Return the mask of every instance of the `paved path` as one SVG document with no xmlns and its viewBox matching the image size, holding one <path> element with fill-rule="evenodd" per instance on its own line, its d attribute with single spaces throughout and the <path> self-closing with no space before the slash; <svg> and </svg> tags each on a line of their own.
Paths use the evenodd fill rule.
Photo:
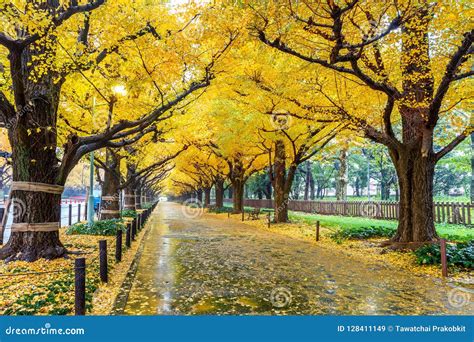
<svg viewBox="0 0 474 342">
<path fill-rule="evenodd" d="M 474 300 L 474 295 L 457 289 L 438 280 L 412 276 L 389 267 L 370 267 L 359 261 L 312 244 L 269 232 L 259 230 L 231 219 L 224 219 L 209 215 L 193 217 L 194 212 L 188 212 L 180 205 L 166 202 L 159 204 L 150 221 L 152 226 L 145 242 L 145 246 L 125 310 L 126 314 L 302 314 L 326 315 L 349 314 L 373 315 L 396 314 L 473 314 L 473 303 L 455 307 L 467 296 Z"/>
</svg>

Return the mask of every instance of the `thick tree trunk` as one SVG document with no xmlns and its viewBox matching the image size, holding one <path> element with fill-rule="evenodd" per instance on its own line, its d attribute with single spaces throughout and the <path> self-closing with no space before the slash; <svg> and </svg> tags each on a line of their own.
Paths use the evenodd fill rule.
<svg viewBox="0 0 474 342">
<path fill-rule="evenodd" d="M 100 213 L 101 220 L 120 218 L 120 181 L 119 177 L 120 173 L 120 162 L 116 153 L 110 149 L 106 149 L 106 164 L 108 168 L 104 168 L 104 181 L 102 187 L 102 195 Z"/>
<path fill-rule="evenodd" d="M 291 188 L 291 184 L 288 185 L 286 173 L 286 154 L 284 142 L 278 139 L 275 143 L 275 155 L 273 169 L 273 176 L 274 198 L 274 221 L 277 223 L 288 222 L 288 204 L 289 192 Z"/>
<path fill-rule="evenodd" d="M 470 138 L 471 136 L 471 177 L 470 192 L 470 196 L 471 202 L 474 202 L 474 133 L 471 133 Z"/>
<path fill-rule="evenodd" d="M 196 197 L 198 202 L 201 204 L 203 203 L 203 191 L 202 189 L 198 189 L 196 192 Z"/>
<path fill-rule="evenodd" d="M 216 199 L 216 207 L 218 208 L 222 208 L 224 205 L 224 200 L 223 202 L 224 196 L 224 180 L 220 178 L 219 177 L 216 181 L 215 185 Z"/>
<path fill-rule="evenodd" d="M 336 199 L 338 200 L 345 201 L 347 198 L 347 182 L 348 184 L 347 175 L 347 148 L 343 148 L 340 150 L 339 159 L 338 157 L 339 163 L 339 167 L 336 185 Z"/>
<path fill-rule="evenodd" d="M 33 78 L 35 65 L 33 58 L 39 55 L 48 56 L 54 49 L 54 42 L 45 47 L 35 46 L 36 51 L 28 47 L 21 51 L 12 51 L 9 55 L 17 113 L 15 124 L 8 128 L 9 141 L 12 148 L 12 165 L 13 181 L 19 181 L 63 185 L 57 183 L 57 179 L 59 166 L 56 154 L 57 142 L 56 117 L 61 83 L 54 80 L 57 75 L 52 71 L 39 77 L 33 82 L 29 77 Z M 65 255 L 66 251 L 59 239 L 59 231 L 45 232 L 25 231 L 27 232 L 12 232 L 9 241 L 0 251 L 0 259 L 32 261 L 42 258 L 53 259 Z M 61 215 L 60 204 L 61 195 L 43 192 L 23 191 L 17 190 L 12 192 L 13 207 L 13 223 L 39 223 L 60 222 Z"/>
<path fill-rule="evenodd" d="M 205 207 L 209 207 L 210 205 L 211 189 L 212 188 L 205 188 L 204 191 L 204 205 Z"/>
<path fill-rule="evenodd" d="M 435 229 L 433 215 L 433 182 L 435 163 L 433 154 L 426 157 L 422 156 L 420 150 L 416 148 L 410 151 L 398 151 L 398 159 L 394 161 L 396 168 L 399 182 L 400 194 L 400 209 L 399 222 L 397 232 L 391 241 L 403 243 L 416 243 L 414 244 L 436 241 L 438 237 Z"/>
<path fill-rule="evenodd" d="M 244 182 L 239 178 L 240 179 L 236 179 L 232 180 L 233 198 L 232 196 L 233 202 L 233 213 L 241 213 L 243 210 L 244 185 Z"/>
<path fill-rule="evenodd" d="M 433 149 L 433 127 L 427 126 L 425 118 L 432 117 L 425 103 L 430 103 L 433 97 L 433 78 L 430 68 L 428 28 L 430 20 L 432 16 L 427 4 L 423 4 L 403 26 L 404 33 L 402 41 L 402 68 L 404 97 L 399 103 L 399 110 L 402 121 L 402 146 L 391 147 L 389 151 L 397 172 L 400 190 L 400 213 L 398 229 L 392 241 L 413 246 L 428 242 L 432 242 L 438 240 L 433 219 L 433 181 L 436 158 Z"/>
<path fill-rule="evenodd" d="M 142 193 L 141 186 L 139 185 L 137 186 L 136 186 L 134 190 L 135 198 L 135 210 L 143 209 L 142 208 Z"/>
<path fill-rule="evenodd" d="M 124 209 L 127 210 L 135 210 L 135 194 L 133 186 L 130 185 L 125 188 L 124 201 Z"/>
</svg>

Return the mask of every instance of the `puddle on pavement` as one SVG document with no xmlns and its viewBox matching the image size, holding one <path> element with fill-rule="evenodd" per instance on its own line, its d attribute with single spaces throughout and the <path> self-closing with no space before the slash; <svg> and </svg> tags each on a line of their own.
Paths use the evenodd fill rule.
<svg viewBox="0 0 474 342">
<path fill-rule="evenodd" d="M 410 275 L 389 267 L 369 268 L 360 261 L 319 248 L 306 242 L 254 229 L 238 223 L 206 216 L 195 219 L 185 219 L 178 204 L 161 203 L 158 207 L 148 236 L 124 313 L 132 315 L 207 315 L 211 314 L 266 315 L 286 314 L 291 315 L 402 315 L 473 314 L 473 302 L 457 307 L 459 302 L 453 302 L 453 288 L 439 281 Z"/>
</svg>

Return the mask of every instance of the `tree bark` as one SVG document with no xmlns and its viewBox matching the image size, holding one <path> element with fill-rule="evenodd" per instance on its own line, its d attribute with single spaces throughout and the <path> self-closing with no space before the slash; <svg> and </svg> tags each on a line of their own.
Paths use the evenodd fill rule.
<svg viewBox="0 0 474 342">
<path fill-rule="evenodd" d="M 107 147 L 106 152 L 106 168 L 104 168 L 104 181 L 102 187 L 101 212 L 100 210 L 101 219 L 115 219 L 120 218 L 120 178 L 120 161 L 116 153 Z"/>
<path fill-rule="evenodd" d="M 56 155 L 57 142 L 56 131 L 57 122 L 56 115 L 58 105 L 61 82 L 55 82 L 56 75 L 53 71 L 43 75 L 35 81 L 30 80 L 28 75 L 35 75 L 33 58 L 43 54 L 49 55 L 54 47 L 54 43 L 47 47 L 35 46 L 36 50 L 29 46 L 22 51 L 12 51 L 9 56 L 13 85 L 16 96 L 15 100 L 18 111 L 16 118 L 15 126 L 8 129 L 9 142 L 12 148 L 12 165 L 13 181 L 21 181 L 63 185 L 57 183 L 59 165 Z M 53 259 L 65 255 L 66 250 L 59 239 L 59 232 L 29 232 L 13 232 L 8 242 L 0 251 L 0 259 L 13 260 L 33 261 L 40 258 Z M 13 211 L 13 223 L 35 223 L 60 222 L 61 216 L 60 195 L 41 192 L 23 191 L 12 191 Z M 25 75 L 23 80 L 18 79 Z M 22 82 L 26 84 L 24 88 Z"/>
<path fill-rule="evenodd" d="M 304 200 L 306 201 L 310 199 L 314 199 L 314 183 L 311 166 L 311 162 L 308 160 L 305 165 L 306 166 L 305 175 L 305 185 Z"/>
<path fill-rule="evenodd" d="M 343 147 L 340 151 L 339 158 L 339 167 L 337 180 L 336 185 L 336 199 L 338 200 L 345 201 L 347 198 L 347 182 L 348 184 L 347 175 L 347 148 Z"/>
<path fill-rule="evenodd" d="M 288 176 L 286 173 L 286 154 L 284 142 L 278 139 L 275 143 L 275 157 L 273 167 L 273 182 L 272 180 L 274 191 L 274 222 L 279 223 L 288 222 L 288 203 L 289 195 L 293 181 L 295 170 L 296 172 L 296 165 L 291 165 L 288 171 Z"/>
<path fill-rule="evenodd" d="M 233 198 L 232 196 L 233 202 L 233 213 L 242 213 L 243 209 L 244 186 L 244 183 L 241 178 L 237 178 L 237 179 L 232 180 Z"/>
<path fill-rule="evenodd" d="M 474 133 L 471 133 L 470 138 L 471 136 L 471 175 L 470 194 L 470 198 L 472 203 L 474 203 Z"/>
<path fill-rule="evenodd" d="M 198 189 L 196 192 L 197 200 L 201 205 L 203 202 L 203 191 L 202 189 Z"/>
<path fill-rule="evenodd" d="M 135 210 L 135 192 L 133 186 L 130 185 L 125 188 L 124 203 L 124 209 L 127 210 Z"/>
<path fill-rule="evenodd" d="M 134 187 L 135 201 L 135 210 L 143 209 L 142 208 L 142 190 L 141 185 L 138 185 Z"/>
<path fill-rule="evenodd" d="M 211 189 L 212 188 L 205 188 L 204 191 L 204 205 L 205 207 L 209 207 L 210 205 Z"/>
<path fill-rule="evenodd" d="M 218 208 L 222 208 L 224 205 L 224 181 L 223 179 L 219 177 L 216 181 L 215 185 L 216 199 L 216 207 Z"/>
</svg>

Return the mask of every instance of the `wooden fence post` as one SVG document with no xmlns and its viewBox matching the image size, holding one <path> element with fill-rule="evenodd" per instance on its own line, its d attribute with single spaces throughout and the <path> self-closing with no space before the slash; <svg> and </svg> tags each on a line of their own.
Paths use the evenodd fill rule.
<svg viewBox="0 0 474 342">
<path fill-rule="evenodd" d="M 99 254 L 100 274 L 100 278 L 102 282 L 107 283 L 108 281 L 107 257 L 107 240 L 100 240 L 99 243 Z"/>
<path fill-rule="evenodd" d="M 81 212 L 81 203 L 78 203 L 78 213 L 77 213 L 78 215 L 77 222 L 80 222 Z"/>
<path fill-rule="evenodd" d="M 117 263 L 121 261 L 122 257 L 122 229 L 117 229 L 116 235 L 115 258 L 115 259 Z"/>
<path fill-rule="evenodd" d="M 442 276 L 447 278 L 448 274 L 447 257 L 447 253 L 446 248 L 447 248 L 445 239 L 440 239 L 440 250 L 441 258 L 442 272 Z"/>
<path fill-rule="evenodd" d="M 72 224 L 72 204 L 69 204 L 68 210 L 69 216 L 68 221 L 68 225 L 71 226 Z"/>
<path fill-rule="evenodd" d="M 270 228 L 271 220 L 271 214 L 269 213 L 267 214 L 267 218 L 268 222 L 267 220 L 268 226 L 268 228 Z"/>
<path fill-rule="evenodd" d="M 86 198 L 85 207 L 84 220 L 88 220 L 87 219 L 88 215 L 87 217 L 88 205 L 87 200 Z"/>
<path fill-rule="evenodd" d="M 244 210 L 242 207 L 242 215 L 241 220 L 244 221 L 244 217 L 245 213 L 244 215 Z"/>
<path fill-rule="evenodd" d="M 320 222 L 318 219 L 316 222 L 316 241 L 319 241 L 320 233 Z"/>
<path fill-rule="evenodd" d="M 85 258 L 76 258 L 75 261 L 75 315 L 85 315 L 85 279 L 86 269 Z"/>
</svg>

